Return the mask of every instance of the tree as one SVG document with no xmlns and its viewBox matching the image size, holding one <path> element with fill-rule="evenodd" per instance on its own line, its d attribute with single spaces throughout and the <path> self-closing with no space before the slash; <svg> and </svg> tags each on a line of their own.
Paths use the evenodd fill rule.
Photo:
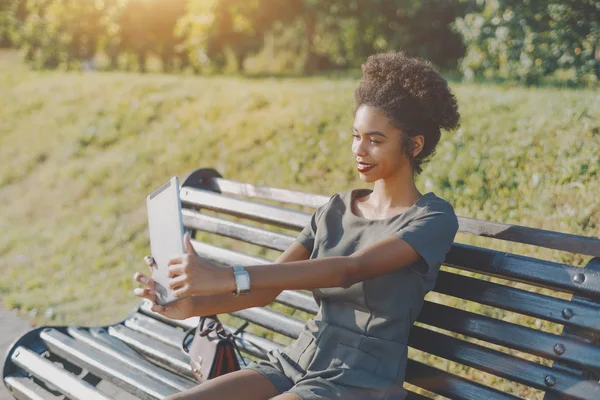
<svg viewBox="0 0 600 400">
<path fill-rule="evenodd" d="M 461 66 L 467 79 L 489 73 L 510 79 L 518 80 L 526 84 L 535 84 L 544 76 L 551 74 L 560 68 L 573 70 L 579 80 L 594 71 L 594 51 L 600 40 L 600 3 L 594 0 L 485 0 L 479 9 L 457 20 L 456 27 L 467 46 L 467 52 Z"/>
<path fill-rule="evenodd" d="M 268 7 L 262 0 L 191 0 L 188 5 L 188 10 L 184 18 L 180 20 L 177 30 L 178 34 L 185 38 L 185 44 L 190 56 L 190 62 L 200 68 L 207 68 L 211 66 L 220 69 L 225 65 L 228 53 L 232 54 L 237 70 L 243 72 L 245 59 L 250 55 L 256 53 L 262 48 L 265 35 L 276 21 L 290 21 L 298 16 L 302 5 L 302 0 L 269 0 Z"/>
<path fill-rule="evenodd" d="M 26 5 L 24 0 L 0 0 L 0 48 L 8 48 L 16 46 L 18 42 L 18 32 L 26 17 Z"/>
<path fill-rule="evenodd" d="M 181 68 L 185 67 L 187 63 L 187 53 L 183 47 L 183 39 L 175 34 L 175 28 L 179 19 L 185 15 L 187 0 L 154 0 L 151 4 L 151 20 L 148 24 L 149 29 L 154 38 L 154 42 L 152 47 L 161 59 L 162 63 L 163 71 L 168 72 L 172 70 L 175 59 L 179 59 Z"/>
<path fill-rule="evenodd" d="M 104 15 L 103 2 L 82 1 L 74 0 L 23 0 L 21 4 L 23 8 L 22 14 L 25 19 L 15 35 L 17 44 L 24 49 L 25 60 L 38 68 L 54 68 L 58 67 L 71 68 L 78 66 L 81 61 L 92 59 L 96 53 L 98 39 L 106 35 L 106 22 Z"/>
<path fill-rule="evenodd" d="M 335 64 L 341 66 L 358 66 L 371 54 L 383 51 L 405 50 L 408 54 L 425 58 L 442 67 L 451 68 L 456 66 L 457 60 L 465 53 L 460 36 L 451 31 L 451 25 L 457 16 L 462 15 L 466 6 L 458 0 L 311 0 L 305 0 L 306 15 L 310 18 L 307 28 L 310 52 L 317 54 L 327 53 Z"/>
</svg>

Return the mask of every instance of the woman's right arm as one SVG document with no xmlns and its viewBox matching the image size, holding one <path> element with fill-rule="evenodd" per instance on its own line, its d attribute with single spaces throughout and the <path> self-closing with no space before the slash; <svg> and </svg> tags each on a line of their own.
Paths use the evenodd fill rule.
<svg viewBox="0 0 600 400">
<path fill-rule="evenodd" d="M 281 291 L 277 290 L 259 290 L 251 291 L 247 294 L 238 296 L 234 296 L 229 294 L 209 296 L 198 296 L 194 297 L 194 308 L 197 312 L 193 315 L 201 316 L 227 313 L 253 307 L 265 306 L 274 301 Z M 309 259 L 310 255 L 309 251 L 302 245 L 295 240 L 277 259 L 274 263 L 282 263 L 305 260 Z"/>
<path fill-rule="evenodd" d="M 232 312 L 248 308 L 267 305 L 274 301 L 281 291 L 277 290 L 251 290 L 248 294 L 237 296 L 230 294 L 223 294 L 211 296 L 193 296 L 184 298 L 173 303 L 167 307 L 162 307 L 154 304 L 152 308 L 153 310 L 173 319 L 184 319 L 194 316 L 206 316 Z M 306 260 L 310 258 L 310 252 L 301 244 L 296 240 L 277 258 L 276 263 L 282 263 Z M 134 289 L 134 293 L 139 297 L 149 299 L 154 303 L 155 295 L 150 291 L 154 284 L 149 278 L 142 274 L 136 273 L 133 278 L 147 287 Z M 147 258 L 147 263 L 151 269 L 151 258 Z M 147 279 L 146 283 L 143 279 Z"/>
</svg>

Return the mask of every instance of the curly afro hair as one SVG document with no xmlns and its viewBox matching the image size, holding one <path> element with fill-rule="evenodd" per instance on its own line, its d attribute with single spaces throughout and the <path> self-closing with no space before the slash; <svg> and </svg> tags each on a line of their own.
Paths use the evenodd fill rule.
<svg viewBox="0 0 600 400">
<path fill-rule="evenodd" d="M 356 109 L 363 105 L 372 106 L 384 113 L 389 119 L 392 126 L 399 128 L 403 134 L 403 146 L 416 176 L 422 172 L 422 165 L 433 155 L 441 135 L 441 129 L 452 130 L 458 128 L 460 118 L 456 98 L 449 89 L 447 81 L 435 70 L 430 62 L 425 60 L 406 56 L 403 52 L 372 54 L 362 66 L 363 77 L 355 93 Z M 418 135 L 424 135 L 424 147 L 416 157 L 412 156 L 413 142 L 411 138 Z"/>
</svg>

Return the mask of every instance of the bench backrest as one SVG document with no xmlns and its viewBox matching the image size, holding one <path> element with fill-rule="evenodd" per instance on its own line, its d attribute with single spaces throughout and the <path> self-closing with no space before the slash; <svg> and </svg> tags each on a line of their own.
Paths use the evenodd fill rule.
<svg viewBox="0 0 600 400">
<path fill-rule="evenodd" d="M 600 240 L 536 229 L 459 217 L 460 232 L 570 252 L 593 257 L 585 268 L 468 245 L 455 243 L 447 256 L 434 291 L 428 295 L 418 321 L 412 328 L 409 343 L 411 349 L 406 382 L 429 392 L 455 399 L 497 399 L 523 397 L 551 399 L 566 395 L 576 398 L 599 398 L 600 346 L 597 346 L 600 324 Z M 199 169 L 184 179 L 181 191 L 184 223 L 189 230 L 202 232 L 194 245 L 199 254 L 220 263 L 254 265 L 271 262 L 263 256 L 277 254 L 269 250 L 283 251 L 291 244 L 298 232 L 309 222 L 312 210 L 329 200 L 326 196 L 254 185 L 227 180 L 211 169 Z M 306 318 L 316 314 L 318 308 L 311 294 L 301 291 L 283 291 L 272 306 L 238 311 L 230 314 L 251 323 L 246 351 L 259 358 L 262 353 L 252 346 L 252 341 L 264 348 L 277 347 L 298 336 Z M 494 388 L 487 387 L 492 381 Z"/>
</svg>

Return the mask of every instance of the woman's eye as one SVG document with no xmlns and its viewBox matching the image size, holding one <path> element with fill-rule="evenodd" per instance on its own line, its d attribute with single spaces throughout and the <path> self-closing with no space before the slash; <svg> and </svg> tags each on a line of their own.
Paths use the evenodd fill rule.
<svg viewBox="0 0 600 400">
<path fill-rule="evenodd" d="M 360 139 L 360 135 L 356 134 L 352 134 L 353 140 L 358 140 Z M 374 145 L 376 145 L 381 143 L 380 141 L 372 140 L 372 138 L 369 142 Z"/>
</svg>

